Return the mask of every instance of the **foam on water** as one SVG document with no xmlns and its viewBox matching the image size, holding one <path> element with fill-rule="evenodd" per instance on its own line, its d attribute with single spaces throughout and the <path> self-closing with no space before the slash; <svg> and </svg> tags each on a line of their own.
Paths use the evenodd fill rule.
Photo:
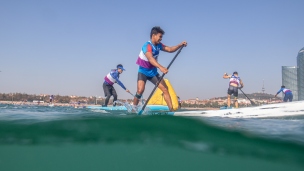
<svg viewBox="0 0 304 171">
<path fill-rule="evenodd" d="M 126 101 L 127 102 L 122 102 L 118 100 L 114 102 L 114 104 L 124 106 L 126 107 L 128 113 L 132 114 L 136 113 L 136 114 L 140 112 L 141 111 L 144 104 L 144 100 L 142 98 L 141 102 L 142 103 L 140 103 L 136 106 L 132 105 Z M 142 114 L 149 114 L 151 111 L 147 106 L 142 112 Z"/>
</svg>

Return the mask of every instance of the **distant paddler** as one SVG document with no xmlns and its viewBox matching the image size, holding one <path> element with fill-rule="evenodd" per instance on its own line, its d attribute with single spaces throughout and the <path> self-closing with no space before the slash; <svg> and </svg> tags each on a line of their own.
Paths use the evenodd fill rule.
<svg viewBox="0 0 304 171">
<path fill-rule="evenodd" d="M 231 79 L 229 80 L 229 84 L 227 99 L 227 107 L 230 108 L 231 99 L 231 95 L 235 96 L 234 97 L 235 108 L 238 108 L 238 89 L 240 89 L 244 87 L 244 85 L 242 81 L 238 75 L 238 72 L 234 71 L 236 72 L 233 72 L 233 75 L 229 75 L 226 73 L 224 73 L 223 78 L 226 79 Z M 240 88 L 239 86 L 240 84 Z"/>
<path fill-rule="evenodd" d="M 122 74 L 125 69 L 124 69 L 122 64 L 118 64 L 117 67 L 117 69 L 113 69 L 106 75 L 104 79 L 103 88 L 105 96 L 106 97 L 105 102 L 103 105 L 104 107 L 108 107 L 107 106 L 109 102 L 110 97 L 112 96 L 114 97 L 113 101 L 113 106 L 117 106 L 116 105 L 114 102 L 117 101 L 117 96 L 118 98 L 116 91 L 114 87 L 113 88 L 114 83 L 116 83 L 122 87 L 126 92 L 130 93 L 130 92 L 119 79 L 120 74 Z"/>
<path fill-rule="evenodd" d="M 54 95 L 50 95 L 50 98 L 49 103 L 52 104 L 54 100 Z"/>
<path fill-rule="evenodd" d="M 161 43 L 162 38 L 165 33 L 161 28 L 157 26 L 152 28 L 150 34 L 150 41 L 147 41 L 142 47 L 139 56 L 138 56 L 136 64 L 139 65 L 137 85 L 137 91 L 134 97 L 133 101 L 133 105 L 137 106 L 144 92 L 147 79 L 155 85 L 161 78 L 160 74 L 158 73 L 157 68 L 163 73 L 166 74 L 168 73 L 168 69 L 157 62 L 160 50 L 161 51 L 172 53 L 176 51 L 180 48 L 187 45 L 187 41 L 184 41 L 179 44 L 175 46 L 170 47 L 165 45 Z M 173 111 L 171 98 L 169 93 L 168 88 L 164 80 L 163 79 L 157 87 L 164 93 L 164 98 L 168 106 L 170 111 Z"/>
<path fill-rule="evenodd" d="M 276 98 L 277 96 L 281 91 L 284 95 L 284 97 L 283 101 L 285 102 L 290 101 L 288 102 L 292 102 L 293 98 L 293 95 L 291 90 L 286 88 L 285 88 L 284 84 L 282 87 L 281 85 L 281 88 L 277 93 L 275 96 Z"/>
</svg>

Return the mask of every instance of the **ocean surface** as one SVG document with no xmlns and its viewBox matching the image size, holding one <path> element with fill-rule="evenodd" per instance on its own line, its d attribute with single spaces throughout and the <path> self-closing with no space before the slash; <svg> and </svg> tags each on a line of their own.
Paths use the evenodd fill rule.
<svg viewBox="0 0 304 171">
<path fill-rule="evenodd" d="M 162 115 L 152 116 L 138 116 L 119 111 L 106 112 L 101 110 L 95 110 L 82 108 L 17 105 L 0 104 L 0 171 L 56 171 L 60 170 L 69 171 L 82 171 L 86 170 L 95 171 L 122 171 L 126 170 L 139 171 L 150 171 L 175 170 L 187 171 L 195 170 L 199 171 L 203 170 L 236 171 L 262 171 L 266 170 L 285 171 L 304 171 L 304 117 L 294 117 L 263 119 L 240 119 L 213 117 L 187 117 Z"/>
</svg>

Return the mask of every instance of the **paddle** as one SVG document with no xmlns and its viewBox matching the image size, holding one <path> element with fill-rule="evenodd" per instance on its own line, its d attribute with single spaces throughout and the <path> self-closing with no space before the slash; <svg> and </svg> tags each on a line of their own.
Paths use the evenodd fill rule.
<svg viewBox="0 0 304 171">
<path fill-rule="evenodd" d="M 239 89 L 247 98 L 251 103 L 252 105 L 256 105 L 252 100 L 248 98 L 248 96 L 241 90 L 243 89 Z"/>
<path fill-rule="evenodd" d="M 134 96 L 130 91 L 129 94 L 131 94 L 134 98 Z"/>
<path fill-rule="evenodd" d="M 154 92 L 162 80 L 165 75 L 165 74 L 164 72 L 156 84 L 154 88 L 150 94 L 144 105 L 141 110 L 138 114 L 139 115 L 141 115 L 145 108 L 147 104 L 151 98 Z M 172 64 L 177 57 L 183 48 L 185 46 L 183 45 L 176 54 L 168 66 L 167 69 L 169 69 Z"/>
</svg>

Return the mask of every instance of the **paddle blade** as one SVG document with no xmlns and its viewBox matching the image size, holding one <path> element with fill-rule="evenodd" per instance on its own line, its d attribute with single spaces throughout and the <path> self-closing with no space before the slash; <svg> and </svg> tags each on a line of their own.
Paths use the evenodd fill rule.
<svg viewBox="0 0 304 171">
<path fill-rule="evenodd" d="M 140 110 L 137 115 L 142 115 L 143 111 L 144 110 Z"/>
</svg>

